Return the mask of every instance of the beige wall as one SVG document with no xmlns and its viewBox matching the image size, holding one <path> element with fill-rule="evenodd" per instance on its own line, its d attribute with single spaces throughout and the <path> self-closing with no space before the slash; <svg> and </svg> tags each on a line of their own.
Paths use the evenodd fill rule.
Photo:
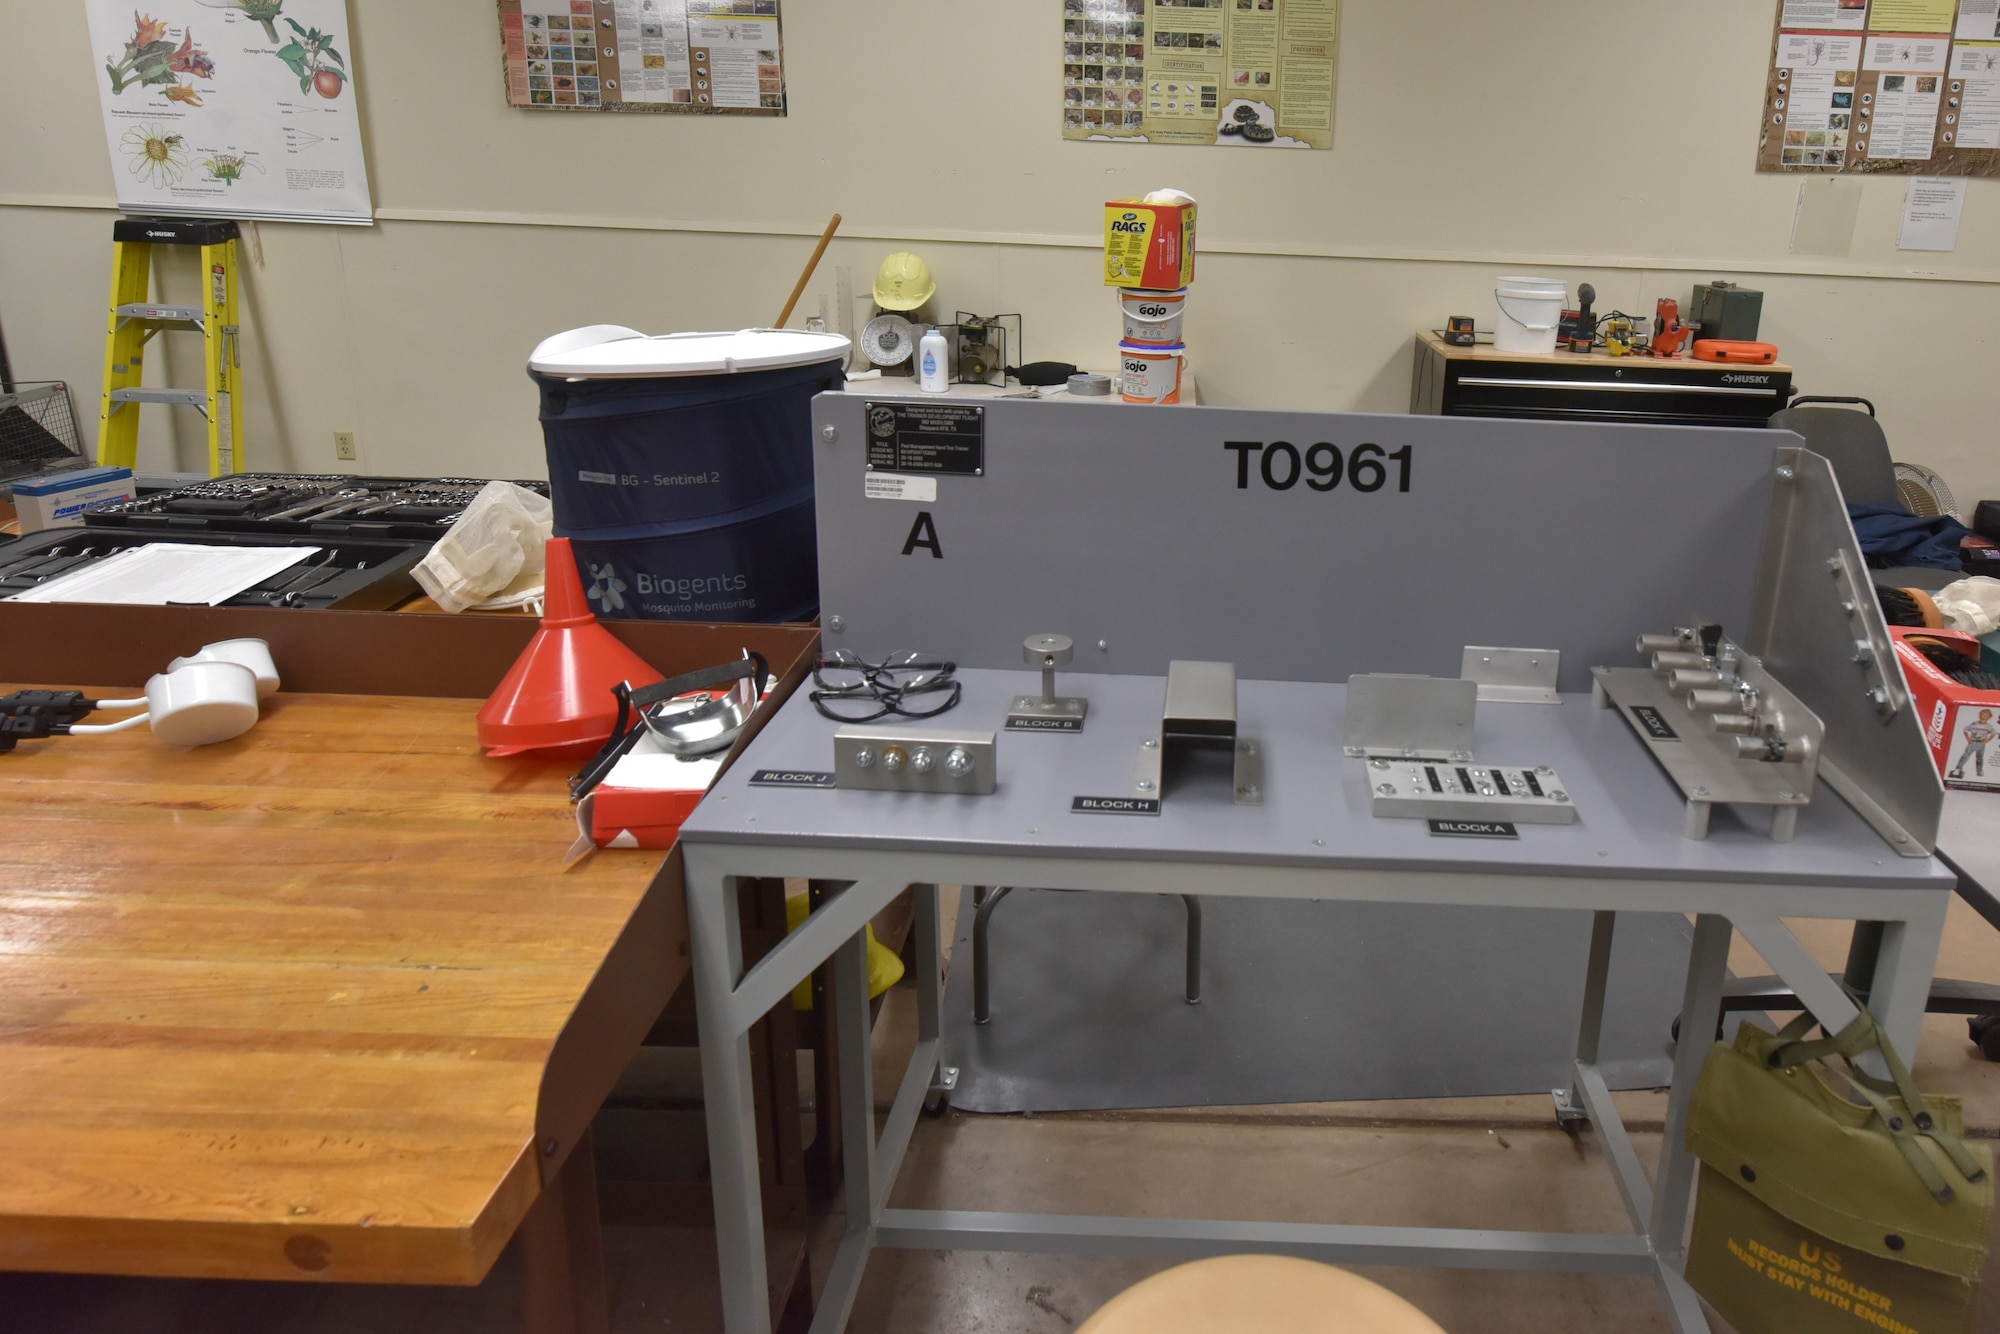
<svg viewBox="0 0 2000 1334">
<path fill-rule="evenodd" d="M 334 430 L 355 430 L 365 469 L 404 474 L 541 475 L 542 455 L 524 357 L 543 335 L 589 322 L 621 322 L 653 331 L 759 325 L 772 319 L 829 212 L 847 219 L 795 321 L 831 305 L 836 265 L 851 266 L 859 290 L 883 253 L 909 244 L 932 261 L 946 308 L 1024 313 L 1028 355 L 1108 368 L 1119 327 L 1114 301 L 1098 281 L 1095 234 L 1101 201 L 1171 183 L 1201 199 L 1201 259 L 1186 331 L 1207 402 L 1288 408 L 1404 410 L 1412 333 L 1461 312 L 1491 323 L 1493 277 L 1523 270 L 1596 283 L 1600 304 L 1640 312 L 1710 276 L 1765 289 L 1764 336 L 1779 344 L 1804 390 L 1874 397 L 1899 456 L 1939 467 L 1962 496 L 1999 495 L 2000 182 L 1973 182 L 1956 254 L 1897 252 L 1901 179 L 1859 180 L 1860 216 L 1848 257 L 1793 256 L 1789 247 L 1799 182 L 1752 172 L 1771 0 L 1690 0 L 1670 7 L 1584 0 L 1346 0 L 1335 150 L 1323 153 L 1073 144 L 1060 140 L 1056 0 L 787 0 L 790 118 L 750 120 L 533 113 L 505 107 L 490 0 L 348 0 L 378 223 L 371 228 L 263 224 L 255 230 L 247 291 L 250 465 L 332 470 Z M 94 437 L 113 194 L 81 8 L 71 0 L 7 0 L 6 12 L 40 31 L 37 61 L 16 63 L 0 93 L 0 314 L 19 375 L 69 379 Z M 193 420 L 148 430 L 141 462 L 150 467 L 199 465 Z M 164 295 L 193 290 L 191 267 L 166 274 Z"/>
</svg>

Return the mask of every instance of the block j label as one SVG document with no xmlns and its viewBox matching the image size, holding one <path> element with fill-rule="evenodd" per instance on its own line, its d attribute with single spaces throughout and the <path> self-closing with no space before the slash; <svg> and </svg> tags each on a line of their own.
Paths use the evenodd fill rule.
<svg viewBox="0 0 2000 1334">
<path fill-rule="evenodd" d="M 822 788 L 830 789 L 836 787 L 835 776 L 832 772 L 763 769 L 755 771 L 750 780 L 750 785 L 763 786 Z"/>
</svg>

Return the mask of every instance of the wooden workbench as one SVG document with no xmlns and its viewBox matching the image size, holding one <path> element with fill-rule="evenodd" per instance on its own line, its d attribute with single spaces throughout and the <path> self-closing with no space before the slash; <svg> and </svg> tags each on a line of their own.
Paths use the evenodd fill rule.
<svg viewBox="0 0 2000 1334">
<path fill-rule="evenodd" d="M 524 1223 L 531 1328 L 584 1328 L 602 1319 L 601 1279 L 566 1271 L 596 1240 L 587 1135 L 591 1118 L 688 967 L 678 854 L 606 850 L 561 870 L 576 829 L 564 782 L 575 761 L 483 758 L 474 737 L 478 698 L 450 697 L 465 679 L 496 679 L 533 625 L 340 613 L 7 606 L 0 615 L 0 671 L 42 684 L 138 685 L 145 673 L 57 671 L 124 638 L 151 668 L 210 639 L 263 632 L 289 683 L 339 680 L 343 658 L 448 688 L 440 697 L 282 692 L 244 738 L 186 752 L 163 747 L 147 732 L 23 742 L 0 765 L 0 1185 L 0 1269 L 391 1283 L 476 1284 Z M 663 671 L 687 670 L 725 638 L 801 668 L 814 634 L 794 627 L 619 627 Z"/>
</svg>

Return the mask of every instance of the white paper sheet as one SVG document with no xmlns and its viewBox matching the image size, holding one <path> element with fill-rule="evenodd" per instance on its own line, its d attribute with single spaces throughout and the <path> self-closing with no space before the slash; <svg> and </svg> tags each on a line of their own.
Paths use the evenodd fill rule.
<svg viewBox="0 0 2000 1334">
<path fill-rule="evenodd" d="M 1845 0 L 1783 0 L 1780 23 L 1781 28 L 1802 28 L 1859 32 L 1864 29 L 1867 15 L 1867 4 Z"/>
<path fill-rule="evenodd" d="M 1956 144 L 1962 148 L 2000 149 L 2000 42 L 1962 43 L 1954 47 L 1952 75 L 1962 86 L 1956 125 Z"/>
<path fill-rule="evenodd" d="M 1954 251 L 1967 189 L 1968 178 L 1912 177 L 1908 184 L 1904 214 L 1898 244 L 1901 250 Z"/>
<path fill-rule="evenodd" d="M 317 553 L 317 547 L 231 547 L 173 543 L 151 543 L 117 554 L 13 596 L 12 600 L 35 602 L 82 602 L 139 605 L 196 604 L 217 605 Z"/>
</svg>

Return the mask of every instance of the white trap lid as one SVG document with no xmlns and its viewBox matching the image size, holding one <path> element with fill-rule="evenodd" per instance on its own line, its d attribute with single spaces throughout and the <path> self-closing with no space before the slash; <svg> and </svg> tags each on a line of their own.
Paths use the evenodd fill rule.
<svg viewBox="0 0 2000 1334">
<path fill-rule="evenodd" d="M 530 356 L 529 367 L 539 373 L 571 377 L 649 377 L 725 373 L 779 368 L 847 358 L 851 343 L 844 336 L 786 329 L 750 329 L 731 332 L 691 332 L 649 336 L 622 326 L 598 325 L 559 334 L 543 341 Z"/>
</svg>

